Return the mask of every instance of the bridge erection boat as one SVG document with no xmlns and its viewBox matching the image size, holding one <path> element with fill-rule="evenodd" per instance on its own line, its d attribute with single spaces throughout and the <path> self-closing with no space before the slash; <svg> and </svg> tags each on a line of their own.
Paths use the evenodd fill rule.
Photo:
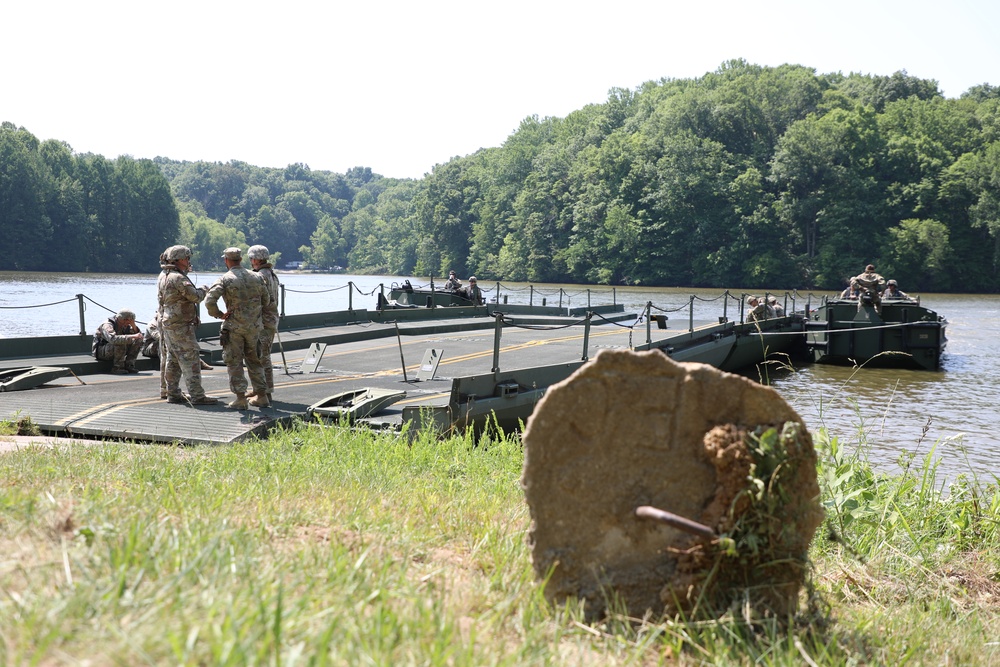
<svg viewBox="0 0 1000 667">
<path fill-rule="evenodd" d="M 806 323 L 806 345 L 814 362 L 875 367 L 898 367 L 938 371 L 947 342 L 946 332 L 947 320 L 936 312 L 920 305 L 918 299 L 883 299 L 879 308 L 869 299 L 854 299 L 826 298 L 819 307 L 810 313 Z"/>
</svg>

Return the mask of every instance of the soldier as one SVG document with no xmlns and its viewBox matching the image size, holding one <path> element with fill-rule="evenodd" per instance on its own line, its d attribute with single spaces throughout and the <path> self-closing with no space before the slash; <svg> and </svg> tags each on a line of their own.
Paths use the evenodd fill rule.
<svg viewBox="0 0 1000 667">
<path fill-rule="evenodd" d="M 757 296 L 749 295 L 747 301 L 747 312 L 745 321 L 758 321 L 774 317 L 773 311 L 768 308 L 766 303 L 761 301 Z"/>
<path fill-rule="evenodd" d="M 449 279 L 445 282 L 444 287 L 445 290 L 455 292 L 462 288 L 461 280 L 457 278 L 457 274 L 455 270 L 451 270 L 449 273 Z"/>
<path fill-rule="evenodd" d="M 167 249 L 161 256 L 161 273 L 158 280 L 159 326 L 161 349 L 166 351 L 163 373 L 167 401 L 171 403 L 189 403 L 193 405 L 210 405 L 218 403 L 217 399 L 207 396 L 202 386 L 200 352 L 196 336 L 196 330 L 199 322 L 197 305 L 205 298 L 207 286 L 197 287 L 189 278 L 191 249 L 182 245 L 175 245 Z M 185 398 L 180 389 L 181 378 L 185 380 L 189 395 Z"/>
<path fill-rule="evenodd" d="M 469 284 L 465 287 L 459 290 L 459 293 L 469 300 L 475 305 L 480 305 L 484 303 L 483 293 L 478 286 L 476 276 L 470 276 L 469 280 Z"/>
<path fill-rule="evenodd" d="M 859 311 L 863 309 L 866 295 L 870 297 L 870 302 L 876 307 L 876 312 L 881 313 L 881 293 L 885 285 L 885 280 L 880 274 L 876 273 L 874 265 L 870 264 L 866 266 L 864 272 L 851 279 L 852 286 L 856 286 L 860 292 L 858 308 Z"/>
<path fill-rule="evenodd" d="M 223 258 L 229 270 L 212 285 L 205 300 L 207 311 L 214 317 L 224 320 L 220 331 L 220 342 L 223 347 L 223 356 L 229 375 L 230 388 L 237 397 L 226 406 L 231 409 L 244 410 L 250 405 L 266 407 L 270 404 L 267 395 L 267 384 L 259 352 L 261 332 L 263 328 L 262 309 L 270 303 L 270 296 L 261 277 L 241 266 L 242 254 L 240 248 L 230 247 L 224 251 Z M 253 391 L 253 397 L 247 401 L 247 379 L 242 371 L 245 360 Z M 227 311 L 223 313 L 218 305 L 219 298 L 224 299 Z"/>
<path fill-rule="evenodd" d="M 92 353 L 98 360 L 110 360 L 112 364 L 111 372 L 115 374 L 138 373 L 135 365 L 136 359 L 142 347 L 143 336 L 135 324 L 135 314 L 132 310 L 122 309 L 117 313 L 99 326 L 93 337 L 92 346 Z"/>
<path fill-rule="evenodd" d="M 885 290 L 882 294 L 882 299 L 896 300 L 901 299 L 908 300 L 910 299 L 909 295 L 898 288 L 897 280 L 891 279 L 887 281 Z"/>
<path fill-rule="evenodd" d="M 254 245 L 248 249 L 248 256 L 253 270 L 263 279 L 270 298 L 270 303 L 263 307 L 262 312 L 261 355 L 267 387 L 267 400 L 271 400 L 274 388 L 273 377 L 273 365 L 270 360 L 270 354 L 277 331 L 279 318 L 278 308 L 279 288 L 280 283 L 269 260 L 269 249 L 263 245 Z"/>
</svg>

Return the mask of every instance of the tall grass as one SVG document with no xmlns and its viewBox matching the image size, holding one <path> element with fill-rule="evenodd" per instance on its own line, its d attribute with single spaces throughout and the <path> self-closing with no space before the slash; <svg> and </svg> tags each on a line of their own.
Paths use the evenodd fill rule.
<svg viewBox="0 0 1000 667">
<path fill-rule="evenodd" d="M 753 619 L 738 604 L 717 623 L 612 615 L 600 624 L 587 623 L 578 605 L 548 606 L 534 577 L 526 537 L 529 519 L 519 482 L 523 457 L 519 439 L 466 436 L 440 440 L 299 424 L 269 437 L 228 446 L 181 448 L 124 443 L 29 449 L 0 456 L 0 664 L 407 665 L 904 664 L 991 664 L 1000 630 L 997 617 L 998 497 L 995 487 L 964 479 L 945 486 L 930 455 L 895 476 L 880 475 L 867 464 L 863 446 L 851 449 L 817 432 L 826 524 L 813 545 L 814 575 L 799 618 Z"/>
</svg>

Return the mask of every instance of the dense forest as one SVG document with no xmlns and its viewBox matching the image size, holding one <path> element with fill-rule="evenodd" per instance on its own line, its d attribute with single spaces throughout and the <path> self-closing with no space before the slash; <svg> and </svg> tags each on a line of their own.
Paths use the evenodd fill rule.
<svg viewBox="0 0 1000 667">
<path fill-rule="evenodd" d="M 504 144 L 438 165 L 422 180 L 386 178 L 360 167 L 343 174 L 311 170 L 300 163 L 276 170 L 233 161 L 225 164 L 75 155 L 65 143 L 39 140 L 6 122 L 0 128 L 0 233 L 17 248 L 13 269 L 53 270 L 53 247 L 63 270 L 155 271 L 155 253 L 175 240 L 193 246 L 199 268 L 217 267 L 218 250 L 230 244 L 265 243 L 285 260 L 300 259 L 319 267 L 343 266 L 353 272 L 442 276 L 451 268 L 493 280 L 689 286 L 838 289 L 870 261 L 911 291 L 1000 292 L 1000 89 L 983 83 L 950 100 L 943 97 L 936 82 L 906 75 L 820 74 L 804 66 L 761 67 L 738 59 L 696 79 L 666 79 L 610 92 L 606 101 L 558 118 L 527 117 Z"/>
</svg>

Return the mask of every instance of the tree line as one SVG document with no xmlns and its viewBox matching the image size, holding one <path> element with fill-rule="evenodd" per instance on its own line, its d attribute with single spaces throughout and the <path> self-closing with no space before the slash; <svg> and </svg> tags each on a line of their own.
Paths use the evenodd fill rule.
<svg viewBox="0 0 1000 667">
<path fill-rule="evenodd" d="M 561 118 L 527 118 L 503 145 L 438 165 L 423 181 L 395 183 L 356 201 L 338 230 L 348 245 L 351 270 L 441 276 L 450 268 L 502 280 L 676 286 L 808 288 L 839 289 L 870 262 L 911 290 L 989 292 L 1000 288 L 1000 90 L 984 83 L 955 99 L 944 99 L 936 83 L 898 72 L 890 76 L 824 74 L 802 66 L 760 67 L 738 59 L 698 79 L 665 79 L 630 90 L 612 90 L 605 103 L 588 106 Z M 322 255 L 334 229 L 318 230 L 306 252 Z"/>
<path fill-rule="evenodd" d="M 590 105 L 561 118 L 527 117 L 504 144 L 436 165 L 423 180 L 386 178 L 360 166 L 341 175 L 294 164 L 282 169 L 256 167 L 242 162 L 212 163 L 74 155 L 64 143 L 38 140 L 7 122 L 0 127 L 0 231 L 18 244 L 15 268 L 51 270 L 48 248 L 63 247 L 82 257 L 62 270 L 150 270 L 150 251 L 179 241 L 193 247 L 198 268 L 219 268 L 219 248 L 261 242 L 285 259 L 301 259 L 317 267 L 342 266 L 355 273 L 444 276 L 451 269 L 496 280 L 670 286 L 838 289 L 868 262 L 912 291 L 996 292 L 1000 284 L 1000 92 L 988 84 L 973 87 L 956 99 L 944 99 L 936 82 L 906 75 L 819 74 L 804 66 L 761 67 L 736 59 L 699 78 L 650 81 L 635 89 L 613 89 L 604 103 Z"/>
<path fill-rule="evenodd" d="M 170 186 L 158 167 L 151 160 L 136 160 L 126 156 L 113 160 L 91 154 L 75 155 L 66 143 L 55 140 L 40 141 L 25 129 L 4 121 L 0 126 L 0 235 L 8 249 L 5 269 L 51 271 L 151 272 L 158 270 L 157 254 L 178 238 L 179 214 Z M 149 247 L 158 249 L 150 256 Z"/>
</svg>

